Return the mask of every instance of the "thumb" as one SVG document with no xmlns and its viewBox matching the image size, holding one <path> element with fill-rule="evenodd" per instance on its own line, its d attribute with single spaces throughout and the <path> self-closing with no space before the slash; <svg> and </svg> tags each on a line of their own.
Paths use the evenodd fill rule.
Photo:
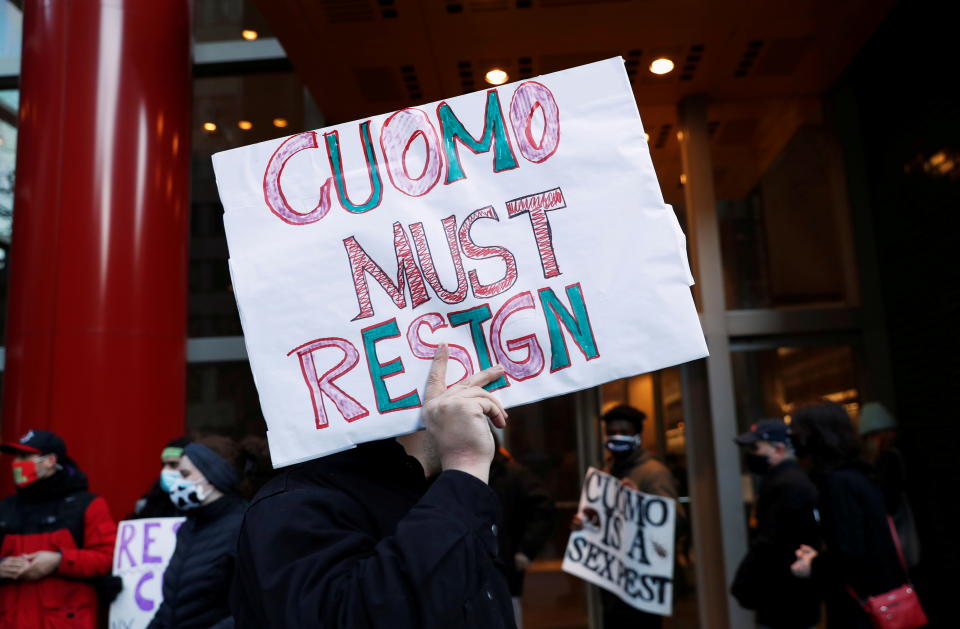
<svg viewBox="0 0 960 629">
<path fill-rule="evenodd" d="M 436 351 L 428 374 L 424 397 L 425 402 L 440 396 L 446 391 L 446 372 L 449 354 L 449 349 L 447 343 L 440 343 Z"/>
</svg>

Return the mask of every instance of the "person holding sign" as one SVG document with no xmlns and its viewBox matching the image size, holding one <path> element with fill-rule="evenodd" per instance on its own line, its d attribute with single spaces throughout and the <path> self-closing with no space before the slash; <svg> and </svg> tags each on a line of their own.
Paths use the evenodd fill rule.
<svg viewBox="0 0 960 629">
<path fill-rule="evenodd" d="M 625 487 L 645 493 L 667 497 L 676 501 L 678 497 L 676 481 L 667 467 L 640 445 L 646 413 L 627 405 L 619 405 L 605 412 L 601 418 L 604 426 L 605 446 L 610 458 L 604 471 L 620 480 Z M 616 629 L 625 628 L 636 629 L 657 628 L 662 625 L 662 617 L 635 609 L 607 590 L 601 590 L 604 629 Z M 571 524 L 573 531 L 583 528 L 583 514 L 577 512 Z M 683 513 L 680 504 L 676 503 L 678 521 Z"/>
<path fill-rule="evenodd" d="M 445 384 L 449 349 L 441 343 L 433 360 L 426 385 L 423 415 L 426 431 L 374 442 L 292 467 L 268 483 L 257 495 L 246 514 L 238 546 L 238 569 L 231 598 L 237 627 L 276 628 L 313 627 L 415 629 L 514 628 L 510 593 L 496 565 L 498 500 L 487 483 L 495 447 L 489 424 L 504 427 L 507 414 L 498 399 L 482 388 L 504 375 L 500 365 L 483 370 L 448 388 Z"/>
</svg>

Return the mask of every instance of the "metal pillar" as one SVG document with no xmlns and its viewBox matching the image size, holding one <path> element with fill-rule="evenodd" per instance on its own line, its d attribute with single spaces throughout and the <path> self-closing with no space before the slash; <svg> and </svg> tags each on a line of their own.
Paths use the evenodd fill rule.
<svg viewBox="0 0 960 629">
<path fill-rule="evenodd" d="M 679 109 L 681 156 L 686 177 L 685 196 L 689 230 L 694 252 L 694 272 L 698 283 L 702 320 L 710 355 L 706 360 L 706 386 L 709 411 L 689 415 L 688 424 L 701 423 L 691 429 L 690 479 L 692 498 L 692 522 L 697 550 L 697 579 L 701 626 L 708 629 L 739 629 L 753 625 L 752 615 L 738 605 L 728 592 L 737 566 L 747 549 L 746 525 L 742 508 L 739 453 L 732 440 L 737 434 L 735 403 L 726 315 L 723 270 L 709 140 L 706 101 L 702 98 L 689 98 L 681 103 Z"/>
<path fill-rule="evenodd" d="M 89 477 L 91 490 L 106 497 L 116 515 L 127 513 L 158 472 L 161 445 L 184 430 L 187 231 L 191 102 L 190 0 L 25 0 L 24 11 L 21 97 L 4 389 L 3 439 L 15 439 L 31 427 L 53 430 L 65 438 L 69 452 Z"/>
</svg>

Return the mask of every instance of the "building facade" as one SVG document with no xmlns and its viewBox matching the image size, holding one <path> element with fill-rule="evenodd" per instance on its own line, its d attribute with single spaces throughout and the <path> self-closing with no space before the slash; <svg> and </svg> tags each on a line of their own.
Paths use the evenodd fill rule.
<svg viewBox="0 0 960 629">
<path fill-rule="evenodd" d="M 855 420 L 863 402 L 881 400 L 897 413 L 922 543 L 938 552 L 922 561 L 917 582 L 934 620 L 949 603 L 951 561 L 960 551 L 954 539 L 957 429 L 950 416 L 957 393 L 956 268 L 949 256 L 957 239 L 958 99 L 950 93 L 949 35 L 924 2 L 768 3 L 652 2 L 525 0 L 295 2 L 291 0 L 203 0 L 163 3 L 47 2 L 4 2 L 0 49 L 0 323 L 4 440 L 34 426 L 59 431 L 119 517 L 150 484 L 161 443 L 181 433 L 232 439 L 253 488 L 271 475 L 262 420 L 231 289 L 222 216 L 210 159 L 213 152 L 485 88 L 485 72 L 501 68 L 513 81 L 616 55 L 625 58 L 663 191 L 687 233 L 697 304 L 711 353 L 710 358 L 516 409 L 503 439 L 510 452 L 541 477 L 559 507 L 554 537 L 530 570 L 525 601 L 528 627 L 597 627 L 597 593 L 559 569 L 584 470 L 602 459 L 597 418 L 604 408 L 626 401 L 649 415 L 643 441 L 674 471 L 691 514 L 690 529 L 679 533 L 676 611 L 666 627 L 747 627 L 753 620 L 726 593 L 745 546 L 751 484 L 731 439 L 760 417 L 785 416 L 803 402 L 822 396 L 845 405 Z M 648 69 L 660 57 L 673 61 L 673 71 L 658 76 Z"/>
</svg>

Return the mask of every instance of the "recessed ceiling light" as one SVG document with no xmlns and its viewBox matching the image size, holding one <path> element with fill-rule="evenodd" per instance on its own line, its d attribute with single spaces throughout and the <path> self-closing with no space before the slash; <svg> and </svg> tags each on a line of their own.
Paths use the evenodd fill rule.
<svg viewBox="0 0 960 629">
<path fill-rule="evenodd" d="M 284 118 L 274 118 L 273 121 L 273 125 L 278 128 L 284 128 L 288 126 L 288 121 Z"/>
<path fill-rule="evenodd" d="M 494 68 L 486 72 L 485 79 L 489 84 L 496 85 L 503 85 L 509 78 L 508 74 L 503 70 L 499 68 Z"/>
<path fill-rule="evenodd" d="M 202 126 L 204 130 L 211 133 L 216 131 L 217 130 L 217 126 L 215 123 L 211 122 L 205 122 Z"/>
<path fill-rule="evenodd" d="M 251 122 L 247 120 L 240 120 L 237 124 L 240 129 L 244 130 L 248 130 L 252 129 L 252 125 L 253 126 Z"/>
<path fill-rule="evenodd" d="M 259 35 L 257 31 L 249 29 L 244 29 L 241 34 L 243 38 L 248 41 L 253 41 L 257 39 Z"/>
<path fill-rule="evenodd" d="M 668 58 L 663 57 L 655 59 L 650 65 L 649 68 L 652 73 L 659 75 L 664 75 L 670 72 L 674 69 L 674 62 Z"/>
</svg>

